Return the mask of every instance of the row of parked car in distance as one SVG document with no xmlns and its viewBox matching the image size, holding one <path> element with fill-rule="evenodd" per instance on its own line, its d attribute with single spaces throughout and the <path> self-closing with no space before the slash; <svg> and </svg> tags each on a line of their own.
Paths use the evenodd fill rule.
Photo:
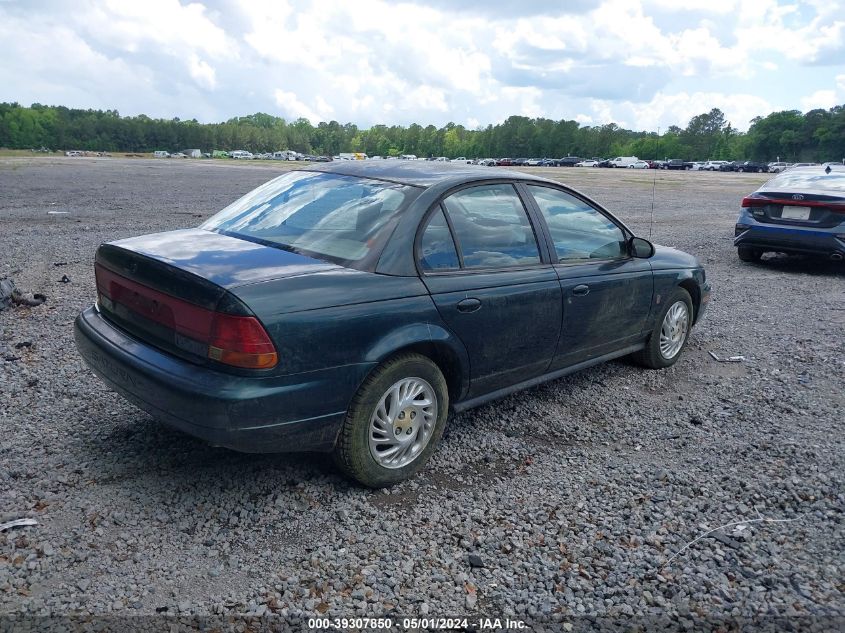
<svg viewBox="0 0 845 633">
<path fill-rule="evenodd" d="M 758 173 L 778 173 L 791 167 L 814 166 L 820 163 L 798 163 L 772 162 L 768 163 L 748 160 L 740 161 L 711 160 L 707 161 L 685 161 L 681 159 L 651 160 L 644 160 L 634 156 L 624 156 L 612 158 L 597 158 L 585 159 L 575 156 L 569 156 L 561 158 L 494 158 L 470 159 L 463 157 L 452 159 L 443 156 L 427 158 L 422 160 L 491 166 L 585 167 L 643 169 L 653 169 Z M 384 157 L 374 156 L 368 158 L 378 160 Z M 400 156 L 405 159 L 417 159 L 410 156 Z M 821 166 L 829 164 L 837 165 L 840 163 L 825 163 Z"/>
<path fill-rule="evenodd" d="M 215 150 L 211 152 L 202 152 L 198 150 L 185 150 L 173 153 L 162 150 L 158 150 L 152 153 L 154 158 L 228 158 L 242 160 L 277 160 L 323 162 L 331 161 L 332 157 L 303 154 L 290 150 L 254 154 L 245 150 L 237 150 L 229 151 Z"/>
<path fill-rule="evenodd" d="M 451 159 L 444 156 L 424 158 L 418 158 L 413 155 L 404 155 L 396 157 L 368 156 L 364 153 L 342 153 L 336 156 L 327 156 L 303 154 L 290 150 L 254 154 L 244 150 L 235 150 L 230 152 L 218 151 L 199 154 L 199 150 L 185 150 L 172 154 L 165 151 L 154 151 L 155 158 L 228 158 L 246 160 L 283 160 L 294 161 L 327 162 L 334 160 L 393 160 L 397 159 L 410 160 L 420 160 L 489 166 L 587 167 L 610 168 L 651 169 L 753 173 L 779 173 L 791 167 L 818 166 L 819 163 L 758 162 L 749 160 L 739 161 L 712 160 L 708 161 L 685 161 L 681 159 L 651 160 L 640 159 L 635 156 L 621 156 L 610 159 L 595 157 L 587 160 L 577 156 L 568 156 L 561 158 L 493 158 L 473 159 L 462 157 Z M 82 152 L 67 152 L 67 155 L 78 155 Z M 839 164 L 841 163 L 823 163 L 822 166 Z"/>
<path fill-rule="evenodd" d="M 714 171 L 731 172 L 779 173 L 785 170 L 795 167 L 806 167 L 836 165 L 841 165 L 833 162 L 821 164 L 819 163 L 801 162 L 797 163 L 777 162 L 763 163 L 751 161 L 710 161 L 718 164 L 715 169 L 709 168 Z"/>
<path fill-rule="evenodd" d="M 651 169 L 753 173 L 778 173 L 793 167 L 820 166 L 821 163 L 790 163 L 777 161 L 768 163 L 749 160 L 737 161 L 714 160 L 706 161 L 685 161 L 681 159 L 651 160 L 643 160 L 635 156 L 619 157 L 611 159 L 601 158 L 583 159 L 572 155 L 561 159 L 537 158 L 527 159 L 523 158 L 515 159 L 506 158 L 496 159 L 489 158 L 472 161 L 465 159 L 455 159 L 451 162 L 465 162 L 488 166 L 540 166 Z M 841 164 L 836 162 L 822 163 L 822 166 Z"/>
</svg>

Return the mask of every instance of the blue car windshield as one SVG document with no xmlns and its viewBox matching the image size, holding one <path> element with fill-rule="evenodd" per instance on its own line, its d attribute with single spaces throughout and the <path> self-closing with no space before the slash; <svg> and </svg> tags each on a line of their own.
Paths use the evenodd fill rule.
<svg viewBox="0 0 845 633">
<path fill-rule="evenodd" d="M 293 171 L 268 182 L 238 199 L 205 222 L 200 228 L 224 233 L 345 264 L 359 262 L 382 247 L 388 233 L 387 228 L 414 188 L 385 182 L 321 172 Z"/>
</svg>

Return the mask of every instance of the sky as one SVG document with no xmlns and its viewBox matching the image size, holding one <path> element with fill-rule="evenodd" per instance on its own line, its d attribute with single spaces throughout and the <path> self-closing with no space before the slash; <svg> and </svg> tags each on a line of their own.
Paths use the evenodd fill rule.
<svg viewBox="0 0 845 633">
<path fill-rule="evenodd" d="M 694 115 L 719 107 L 736 129 L 745 130 L 753 117 L 788 108 L 803 111 L 845 104 L 845 0 L 584 0 L 516 2 L 512 0 L 412 0 L 393 2 L 378 0 L 0 0 L 0 101 L 117 110 L 122 114 L 216 122 L 260 111 L 293 120 L 352 122 L 365 129 L 375 124 L 460 124 L 472 129 L 501 122 L 511 115 L 576 120 L 587 126 L 613 122 L 630 129 L 654 131 L 674 124 L 684 127 Z"/>
</svg>

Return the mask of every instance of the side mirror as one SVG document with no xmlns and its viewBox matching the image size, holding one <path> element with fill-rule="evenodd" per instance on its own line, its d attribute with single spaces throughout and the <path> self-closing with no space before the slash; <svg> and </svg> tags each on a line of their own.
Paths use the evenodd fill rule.
<svg viewBox="0 0 845 633">
<path fill-rule="evenodd" d="M 655 248 L 652 243 L 645 239 L 637 237 L 632 237 L 628 243 L 629 252 L 632 257 L 646 259 L 652 257 L 655 253 Z"/>
</svg>

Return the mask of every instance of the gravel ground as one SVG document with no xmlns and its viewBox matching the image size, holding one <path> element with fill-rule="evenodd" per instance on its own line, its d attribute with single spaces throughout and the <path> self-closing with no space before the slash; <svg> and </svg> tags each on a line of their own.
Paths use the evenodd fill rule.
<svg viewBox="0 0 845 633">
<path fill-rule="evenodd" d="M 542 169 L 603 202 L 645 237 L 655 188 L 653 240 L 694 253 L 704 262 L 714 290 L 712 303 L 679 363 L 664 371 L 650 371 L 615 361 L 453 417 L 432 463 L 416 479 L 384 492 L 367 491 L 338 476 L 324 455 L 245 455 L 213 447 L 166 428 L 110 391 L 83 366 L 72 341 L 72 320 L 93 298 L 92 257 L 101 241 L 190 226 L 280 171 L 278 165 L 114 159 L 0 159 L 0 277 L 11 276 L 20 288 L 48 295 L 45 305 L 0 311 L 0 520 L 34 516 L 39 525 L 0 532 L 0 615 L 280 615 L 295 623 L 310 616 L 434 616 L 483 614 L 576 629 L 627 620 L 698 629 L 706 623 L 754 617 L 758 624 L 785 618 L 792 628 L 844 626 L 845 565 L 843 412 L 845 267 L 778 256 L 755 266 L 738 262 L 731 240 L 739 199 L 765 179 L 757 175 L 658 172 L 585 169 Z M 707 353 L 745 357 L 740 363 L 716 363 Z M 734 523 L 694 542 L 702 533 Z"/>
</svg>

